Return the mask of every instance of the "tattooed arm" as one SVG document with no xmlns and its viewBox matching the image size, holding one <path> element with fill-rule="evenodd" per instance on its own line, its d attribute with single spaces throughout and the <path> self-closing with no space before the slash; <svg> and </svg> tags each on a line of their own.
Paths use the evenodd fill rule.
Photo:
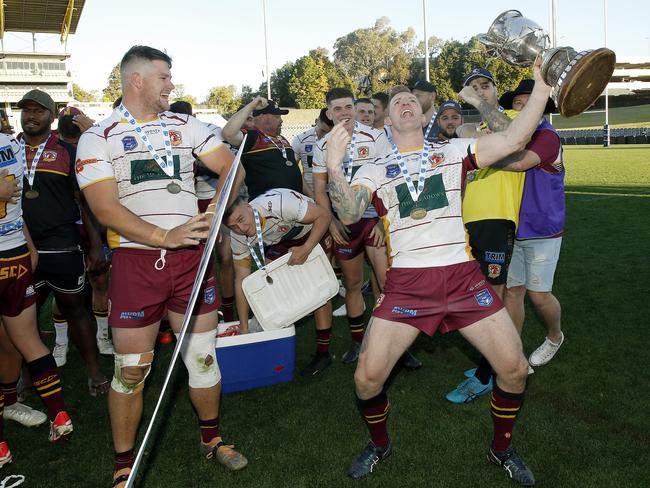
<svg viewBox="0 0 650 488">
<path fill-rule="evenodd" d="M 480 112 L 483 121 L 487 122 L 489 129 L 493 132 L 502 132 L 509 126 L 512 120 L 499 110 L 498 104 L 492 105 L 479 97 L 471 86 L 465 86 L 459 95 L 462 99 L 471 104 Z M 491 87 L 496 90 L 495 86 Z"/>
<path fill-rule="evenodd" d="M 330 199 L 340 221 L 347 226 L 359 220 L 370 203 L 372 195 L 368 188 L 361 186 L 350 187 L 343 173 L 341 164 L 351 137 L 341 122 L 335 126 L 329 136 L 326 165 L 327 164 L 330 186 Z"/>
</svg>

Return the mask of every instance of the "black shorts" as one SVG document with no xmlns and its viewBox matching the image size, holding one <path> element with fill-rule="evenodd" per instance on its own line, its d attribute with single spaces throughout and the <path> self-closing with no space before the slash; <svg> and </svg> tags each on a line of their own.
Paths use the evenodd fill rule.
<svg viewBox="0 0 650 488">
<path fill-rule="evenodd" d="M 507 279 L 507 272 L 513 253 L 515 230 L 515 223 L 509 220 L 495 219 L 472 222 L 465 224 L 468 234 L 473 257 L 479 262 L 482 271 L 490 284 L 495 285 L 505 284 Z"/>
<path fill-rule="evenodd" d="M 55 291 L 58 291 L 63 293 L 74 294 L 82 291 L 85 284 L 85 275 L 84 254 L 80 251 L 74 251 L 72 252 L 39 252 L 39 257 L 37 267 L 34 276 L 35 287 L 37 291 L 41 291 L 42 287 L 46 286 Z"/>
</svg>

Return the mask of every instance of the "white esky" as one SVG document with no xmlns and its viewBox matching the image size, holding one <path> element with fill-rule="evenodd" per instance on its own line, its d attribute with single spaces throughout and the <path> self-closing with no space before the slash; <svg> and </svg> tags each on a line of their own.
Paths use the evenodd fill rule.
<svg viewBox="0 0 650 488">
<path fill-rule="evenodd" d="M 66 50 L 72 55 L 69 62 L 74 81 L 85 90 L 101 90 L 106 86 L 109 72 L 133 44 L 144 44 L 165 50 L 173 59 L 173 82 L 184 85 L 187 93 L 203 101 L 210 87 L 221 85 L 250 85 L 255 89 L 265 80 L 263 74 L 265 63 L 262 0 L 235 1 L 231 0 L 111 0 L 87 0 L 75 35 L 70 36 Z M 422 0 L 329 0 L 320 2 L 305 0 L 267 0 L 267 22 L 269 45 L 269 64 L 271 72 L 288 61 L 294 61 L 316 47 L 325 47 L 332 54 L 335 40 L 358 28 L 370 27 L 382 16 L 388 17 L 393 28 L 400 32 L 413 26 L 419 40 L 423 40 Z M 427 0 L 427 36 L 465 41 L 477 33 L 486 32 L 493 20 L 503 11 L 515 8 L 547 30 L 549 25 L 549 0 L 438 1 Z M 646 0 L 608 1 L 608 46 L 617 53 L 618 58 L 643 57 L 650 59 L 650 2 Z M 579 50 L 602 47 L 604 43 L 604 0 L 557 0 L 557 45 L 567 45 Z M 32 51 L 32 40 L 30 34 L 5 33 L 4 50 Z M 37 50 L 63 52 L 58 35 L 37 35 Z"/>
</svg>

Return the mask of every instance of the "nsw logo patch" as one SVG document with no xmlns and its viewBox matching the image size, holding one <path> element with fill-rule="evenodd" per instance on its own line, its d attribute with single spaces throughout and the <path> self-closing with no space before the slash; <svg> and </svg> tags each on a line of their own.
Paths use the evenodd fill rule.
<svg viewBox="0 0 650 488">
<path fill-rule="evenodd" d="M 475 299 L 478 305 L 482 307 L 488 307 L 492 305 L 493 301 L 493 297 L 488 289 L 484 289 L 475 294 Z"/>
<path fill-rule="evenodd" d="M 124 136 L 121 141 L 123 145 L 123 149 L 126 151 L 130 151 L 136 148 L 138 144 L 134 136 Z"/>
</svg>

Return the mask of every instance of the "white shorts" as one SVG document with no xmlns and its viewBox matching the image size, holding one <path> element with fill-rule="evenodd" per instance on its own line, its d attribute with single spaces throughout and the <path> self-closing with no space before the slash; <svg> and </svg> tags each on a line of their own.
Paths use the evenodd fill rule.
<svg viewBox="0 0 650 488">
<path fill-rule="evenodd" d="M 560 252 L 562 237 L 558 238 L 519 240 L 515 240 L 514 248 L 507 278 L 507 288 L 525 285 L 527 290 L 538 292 L 548 292 L 552 291 L 553 280 Z"/>
</svg>

